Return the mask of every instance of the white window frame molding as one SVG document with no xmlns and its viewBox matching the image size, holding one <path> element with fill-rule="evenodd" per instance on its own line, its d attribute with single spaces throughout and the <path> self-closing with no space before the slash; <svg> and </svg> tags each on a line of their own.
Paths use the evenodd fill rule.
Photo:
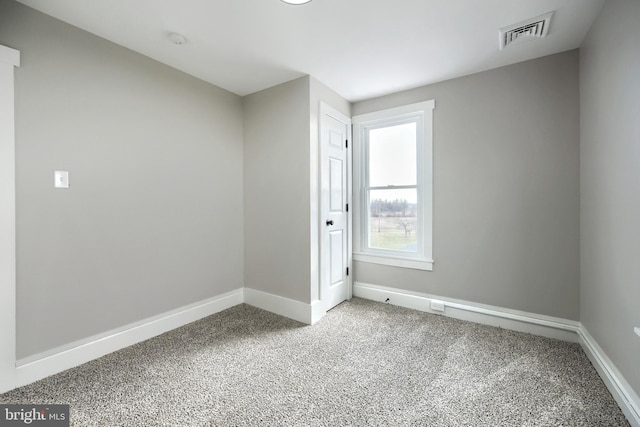
<svg viewBox="0 0 640 427">
<path fill-rule="evenodd" d="M 353 179 L 354 183 L 354 237 L 353 241 L 354 253 L 352 258 L 356 261 L 431 271 L 434 263 L 433 256 L 433 111 L 435 107 L 435 99 L 422 102 L 360 115 L 353 117 L 354 151 Z M 417 182 L 419 206 L 418 223 L 419 234 L 418 241 L 418 254 L 405 254 L 399 251 L 387 251 L 368 248 L 366 243 L 367 209 L 366 195 L 367 181 L 367 152 L 366 141 L 368 130 L 389 124 L 414 121 L 418 124 L 417 159 L 418 163 L 417 174 Z"/>
</svg>

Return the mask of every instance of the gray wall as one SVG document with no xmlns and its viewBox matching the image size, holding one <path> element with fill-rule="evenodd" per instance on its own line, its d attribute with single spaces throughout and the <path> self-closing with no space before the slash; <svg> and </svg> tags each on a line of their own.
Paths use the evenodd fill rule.
<svg viewBox="0 0 640 427">
<path fill-rule="evenodd" d="M 575 320 L 579 319 L 579 126 L 578 51 L 567 52 L 354 104 L 352 111 L 354 115 L 435 98 L 434 128 L 434 270 L 430 272 L 356 262 L 354 269 L 356 281 L 477 302 Z"/>
<path fill-rule="evenodd" d="M 0 0 L 0 43 L 21 50 L 22 66 L 16 69 L 17 265 L 17 357 L 22 358 L 229 291 L 243 286 L 242 135 L 242 105 L 239 97 L 14 2 Z M 53 170 L 70 170 L 70 190 L 53 189 Z"/>
<path fill-rule="evenodd" d="M 633 0 L 609 0 L 596 20 L 580 50 L 581 129 L 581 321 L 637 393 L 640 393 L 640 338 L 633 333 L 633 326 L 640 326 L 640 271 L 638 265 L 640 254 L 640 53 L 640 2 Z"/>
<path fill-rule="evenodd" d="M 310 304 L 310 169 L 309 122 L 310 104 L 309 77 L 304 77 L 247 96 L 243 99 L 244 113 L 244 194 L 245 224 L 245 285 L 250 288 Z"/>
</svg>

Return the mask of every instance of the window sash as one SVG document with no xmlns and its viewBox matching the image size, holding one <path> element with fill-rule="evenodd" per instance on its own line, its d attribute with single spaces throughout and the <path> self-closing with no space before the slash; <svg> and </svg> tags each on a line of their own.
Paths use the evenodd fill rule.
<svg viewBox="0 0 640 427">
<path fill-rule="evenodd" d="M 372 124 L 363 126 L 364 136 L 364 181 L 362 187 L 362 209 L 360 214 L 362 238 L 360 247 L 366 252 L 377 255 L 420 259 L 424 258 L 424 245 L 422 236 L 423 224 L 422 218 L 423 206 L 421 184 L 423 180 L 421 162 L 423 152 L 422 145 L 424 130 L 424 126 L 421 113 L 395 116 L 377 120 Z M 372 190 L 399 189 L 405 188 L 415 188 L 417 200 L 417 248 L 415 252 L 411 252 L 373 247 L 369 244 L 371 240 L 368 210 L 370 204 L 369 195 Z M 415 122 L 416 128 L 415 145 L 416 173 L 416 185 L 379 186 L 373 187 L 369 186 L 370 168 L 369 156 L 370 148 L 370 134 L 371 130 L 391 127 Z"/>
<path fill-rule="evenodd" d="M 362 202 L 362 213 L 360 217 L 362 222 L 362 248 L 367 252 L 382 255 L 387 255 L 411 258 L 422 258 L 423 248 L 421 213 L 423 209 L 420 189 L 421 177 L 420 157 L 423 129 L 421 117 L 417 115 L 412 115 L 401 117 L 392 117 L 377 121 L 374 126 L 364 126 L 364 132 L 365 154 L 363 196 L 366 198 Z M 371 204 L 371 192 L 377 190 L 401 190 L 404 189 L 416 189 L 416 250 L 411 252 L 402 250 L 376 247 L 371 244 L 372 240 L 369 208 Z M 402 185 L 370 186 L 369 181 L 371 174 L 371 165 L 369 158 L 371 144 L 370 135 L 372 130 L 388 128 L 409 123 L 415 124 L 415 147 L 414 160 L 416 164 L 416 185 Z"/>
</svg>

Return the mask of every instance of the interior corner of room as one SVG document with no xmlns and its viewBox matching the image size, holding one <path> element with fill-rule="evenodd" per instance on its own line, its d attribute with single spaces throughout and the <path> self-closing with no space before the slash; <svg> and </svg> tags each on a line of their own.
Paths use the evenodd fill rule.
<svg viewBox="0 0 640 427">
<path fill-rule="evenodd" d="M 307 324 L 319 323 L 327 311 L 321 274 L 326 219 L 322 215 L 322 113 L 328 111 L 349 134 L 352 116 L 435 99 L 433 123 L 433 271 L 353 260 L 349 251 L 347 292 L 354 296 L 580 343 L 630 422 L 640 426 L 640 309 L 640 274 L 636 264 L 640 249 L 640 154 L 640 54 L 639 4 L 632 0 L 607 0 L 578 48 L 365 99 L 350 100 L 309 74 L 248 94 L 238 95 L 11 0 L 0 1 L 0 394 L 244 302 Z M 67 171 L 65 189 L 53 188 L 54 171 Z"/>
</svg>

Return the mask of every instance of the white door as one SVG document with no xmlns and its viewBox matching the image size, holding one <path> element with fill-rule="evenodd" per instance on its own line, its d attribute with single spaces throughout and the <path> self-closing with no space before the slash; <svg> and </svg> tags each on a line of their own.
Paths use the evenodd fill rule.
<svg viewBox="0 0 640 427">
<path fill-rule="evenodd" d="M 351 299 L 351 282 L 349 272 L 351 260 L 351 216 L 349 209 L 351 198 L 351 119 L 325 104 L 321 104 L 320 112 L 321 116 L 320 126 L 321 186 L 320 225 L 321 254 L 320 270 L 321 292 L 320 297 L 325 310 L 329 310 L 347 299 Z"/>
</svg>

